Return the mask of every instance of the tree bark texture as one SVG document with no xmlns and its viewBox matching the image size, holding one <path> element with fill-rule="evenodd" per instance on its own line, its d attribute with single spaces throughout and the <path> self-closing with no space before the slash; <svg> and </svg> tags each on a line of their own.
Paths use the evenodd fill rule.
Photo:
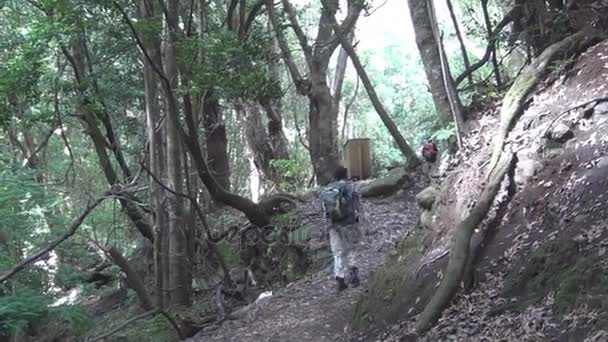
<svg viewBox="0 0 608 342">
<path fill-rule="evenodd" d="M 169 225 L 169 245 L 168 249 L 169 257 L 169 280 L 168 289 L 170 304 L 189 306 L 191 301 L 189 290 L 191 282 L 191 271 L 187 256 L 186 226 L 184 219 L 184 208 L 183 199 L 173 193 L 168 193 L 167 198 Z M 167 186 L 176 193 L 183 193 L 182 189 L 185 175 L 182 164 L 182 154 L 178 127 L 174 120 L 168 120 L 166 129 L 167 149 Z M 165 74 L 171 84 L 171 93 L 178 87 L 178 73 L 176 43 L 178 12 L 178 0 L 168 0 L 166 14 L 168 33 L 164 54 L 165 62 Z M 170 115 L 178 118 L 177 108 L 169 107 Z M 166 93 L 167 98 L 175 95 Z"/>
<path fill-rule="evenodd" d="M 168 220 L 166 211 L 163 204 L 164 190 L 152 177 L 156 177 L 161 180 L 166 179 L 165 164 L 164 135 L 165 134 L 164 125 L 160 125 L 162 120 L 158 98 L 158 78 L 148 60 L 144 58 L 145 112 L 146 110 L 147 131 L 149 142 L 149 170 L 154 174 L 150 176 L 150 197 L 152 201 L 151 209 L 154 213 L 154 261 L 156 288 L 156 304 L 159 308 L 163 308 L 165 303 L 164 280 L 168 273 L 167 246 L 167 226 Z M 143 34 L 142 40 L 156 64 L 160 66 L 160 40 L 152 34 Z M 154 7 L 150 0 L 140 0 L 139 16 L 148 19 L 153 16 Z"/>
<path fill-rule="evenodd" d="M 428 14 L 428 10 L 427 1 L 408 0 L 408 4 L 414 28 L 416 42 L 419 50 L 424 68 L 426 73 L 435 107 L 443 123 L 447 123 L 453 120 L 447 93 L 444 86 L 443 75 L 441 67 L 441 59 L 436 40 L 434 37 L 432 24 Z M 447 75 L 449 79 L 453 79 L 451 75 Z"/>
<path fill-rule="evenodd" d="M 207 160 L 209 167 L 213 174 L 218 184 L 226 191 L 230 191 L 230 169 L 228 152 L 227 147 L 227 142 L 226 127 L 224 122 L 223 115 L 219 101 L 212 90 L 203 98 L 203 108 L 205 137 Z"/>
</svg>

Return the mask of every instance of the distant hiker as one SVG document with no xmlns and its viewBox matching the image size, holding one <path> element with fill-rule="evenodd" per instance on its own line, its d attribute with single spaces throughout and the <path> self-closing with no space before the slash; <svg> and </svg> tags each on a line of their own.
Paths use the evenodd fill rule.
<svg viewBox="0 0 608 342">
<path fill-rule="evenodd" d="M 326 219 L 327 226 L 322 233 L 324 239 L 329 238 L 330 246 L 333 257 L 334 267 L 334 274 L 337 285 L 337 291 L 340 292 L 347 288 L 345 279 L 348 273 L 352 287 L 357 287 L 359 283 L 358 268 L 354 266 L 351 251 L 355 242 L 355 236 L 359 235 L 357 223 L 361 212 L 360 197 L 353 183 L 347 180 L 347 169 L 340 165 L 334 172 L 334 182 L 330 183 L 321 191 L 320 196 L 323 213 Z"/>
<path fill-rule="evenodd" d="M 421 153 L 424 158 L 427 162 L 433 163 L 435 162 L 437 157 L 438 151 L 437 145 L 431 140 L 427 139 L 426 143 L 423 144 Z"/>
</svg>

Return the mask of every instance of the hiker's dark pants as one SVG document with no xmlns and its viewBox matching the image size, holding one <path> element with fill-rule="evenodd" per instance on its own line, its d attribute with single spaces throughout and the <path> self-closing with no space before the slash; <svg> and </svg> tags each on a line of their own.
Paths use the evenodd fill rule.
<svg viewBox="0 0 608 342">
<path fill-rule="evenodd" d="M 333 257 L 334 265 L 334 276 L 336 277 L 345 278 L 348 270 L 355 266 L 354 261 L 353 249 L 356 242 L 358 226 L 356 224 L 348 225 L 334 225 L 329 226 L 328 230 L 330 246 Z"/>
</svg>

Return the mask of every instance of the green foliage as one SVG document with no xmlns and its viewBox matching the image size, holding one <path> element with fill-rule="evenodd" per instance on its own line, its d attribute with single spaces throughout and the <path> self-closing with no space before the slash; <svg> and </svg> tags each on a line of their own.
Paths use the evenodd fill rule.
<svg viewBox="0 0 608 342">
<path fill-rule="evenodd" d="M 183 38 L 178 45 L 178 52 L 180 50 L 179 63 L 183 69 L 188 70 L 192 78 L 192 82 L 187 89 L 183 89 L 180 91 L 203 95 L 213 88 L 222 99 L 246 99 L 275 98 L 280 95 L 280 88 L 276 83 L 269 79 L 266 66 L 270 57 L 270 37 L 268 33 L 255 27 L 244 41 L 234 32 L 227 30 L 218 30 L 209 32 L 202 40 L 201 37 Z"/>
<path fill-rule="evenodd" d="M 218 252 L 226 263 L 227 267 L 234 267 L 240 265 L 240 257 L 238 247 L 235 243 L 232 243 L 224 240 L 218 243 L 216 247 Z M 234 240 L 237 241 L 239 240 Z"/>
<path fill-rule="evenodd" d="M 438 142 L 445 142 L 447 141 L 455 135 L 455 126 L 452 122 L 448 127 L 438 129 L 431 135 L 431 139 Z"/>
<path fill-rule="evenodd" d="M 292 159 L 279 159 L 270 161 L 270 165 L 277 174 L 278 184 L 279 188 L 283 189 L 290 192 L 296 192 L 306 186 L 306 181 L 307 171 L 304 164 L 300 160 Z"/>
<path fill-rule="evenodd" d="M 91 327 L 93 323 L 90 318 L 82 307 L 78 305 L 66 305 L 56 308 L 51 308 L 51 313 L 55 313 L 48 318 L 51 320 L 59 320 L 64 322 L 69 327 L 72 332 L 78 336 L 83 335 Z"/>
<path fill-rule="evenodd" d="M 18 330 L 26 328 L 27 326 L 44 318 L 49 312 L 48 306 L 49 302 L 48 299 L 29 288 L 16 289 L 15 295 L 0 297 L 0 331 L 7 333 L 13 333 Z"/>
</svg>

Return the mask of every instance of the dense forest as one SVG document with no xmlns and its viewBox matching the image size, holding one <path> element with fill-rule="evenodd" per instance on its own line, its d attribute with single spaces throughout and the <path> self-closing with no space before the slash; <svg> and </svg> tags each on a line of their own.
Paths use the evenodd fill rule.
<svg viewBox="0 0 608 342">
<path fill-rule="evenodd" d="M 608 150 L 608 129 L 600 114 L 608 111 L 608 2 L 601 0 L 496 0 L 0 0 L 0 340 L 5 341 L 438 341 L 527 340 L 608 341 L 608 271 L 604 189 Z M 367 176 L 348 171 L 363 199 L 363 246 L 359 251 L 363 286 L 335 295 L 329 275 L 332 261 L 327 241 L 322 240 L 323 216 L 318 191 L 335 179 L 334 171 L 349 162 L 346 149 L 354 141 L 369 142 L 369 153 L 358 156 L 371 166 Z"/>
</svg>

